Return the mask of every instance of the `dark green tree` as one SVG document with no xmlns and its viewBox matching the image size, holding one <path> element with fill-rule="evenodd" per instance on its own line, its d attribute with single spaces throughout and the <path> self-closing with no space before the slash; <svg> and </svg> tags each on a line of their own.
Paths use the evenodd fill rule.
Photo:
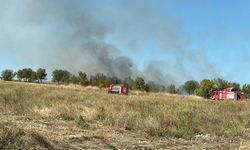
<svg viewBox="0 0 250 150">
<path fill-rule="evenodd" d="M 70 82 L 74 84 L 80 84 L 80 80 L 78 76 L 74 75 L 71 75 L 70 78 Z"/>
<path fill-rule="evenodd" d="M 68 84 L 70 81 L 70 72 L 66 70 L 62 70 L 62 74 L 63 74 L 62 78 L 62 82 Z"/>
<path fill-rule="evenodd" d="M 244 92 L 246 98 L 249 99 L 250 99 L 250 84 L 244 84 L 242 87 L 242 92 Z"/>
<path fill-rule="evenodd" d="M 30 68 L 25 68 L 21 70 L 18 70 L 17 74 L 17 78 L 21 81 L 22 80 L 32 82 L 37 80 L 37 76 L 36 72 L 35 72 Z"/>
<path fill-rule="evenodd" d="M 178 91 L 174 84 L 172 84 L 168 86 L 167 89 L 167 93 L 174 94 L 178 94 Z"/>
<path fill-rule="evenodd" d="M 221 78 L 216 78 L 212 80 L 214 87 L 213 88 L 218 90 L 222 90 L 230 86 L 230 82 L 225 80 Z"/>
<path fill-rule="evenodd" d="M 135 80 L 134 85 L 134 89 L 137 90 L 144 91 L 145 89 L 145 82 L 143 77 L 137 77 Z"/>
<path fill-rule="evenodd" d="M 31 81 L 31 78 L 33 70 L 30 68 L 26 68 L 28 69 L 24 69 L 24 75 L 26 79 L 26 81 Z"/>
<path fill-rule="evenodd" d="M 6 81 L 12 81 L 16 74 L 11 70 L 9 69 L 5 69 L 7 70 L 3 70 L 1 74 L 3 80 Z"/>
<path fill-rule="evenodd" d="M 25 81 L 27 81 L 31 82 L 32 80 L 32 75 L 34 71 L 30 68 L 25 68 L 21 71 L 22 77 L 23 77 Z"/>
<path fill-rule="evenodd" d="M 207 79 L 205 79 L 200 82 L 200 86 L 195 90 L 195 94 L 202 97 L 207 98 L 208 98 L 208 99 L 212 97 L 213 93 L 214 84 L 211 80 Z"/>
<path fill-rule="evenodd" d="M 25 78 L 24 73 L 24 71 L 22 70 L 18 70 L 17 75 L 18 80 L 20 81 L 24 79 Z"/>
<path fill-rule="evenodd" d="M 189 94 L 194 94 L 194 91 L 199 87 L 199 83 L 198 82 L 193 80 L 188 80 L 190 81 L 186 81 L 184 84 L 183 89 Z"/>
<path fill-rule="evenodd" d="M 81 85 L 86 86 L 89 84 L 88 77 L 87 79 L 87 74 L 82 72 L 80 72 L 78 73 L 79 77 L 79 81 Z"/>
<path fill-rule="evenodd" d="M 46 79 L 47 74 L 45 69 L 39 68 L 36 72 L 37 78 L 39 83 L 40 82 L 41 82 Z"/>
<path fill-rule="evenodd" d="M 69 83 L 70 79 L 70 73 L 66 70 L 54 70 L 52 73 L 52 80 L 53 82 L 57 82 L 58 84 L 61 83 Z"/>
<path fill-rule="evenodd" d="M 232 87 L 237 88 L 235 89 L 241 90 L 240 85 L 241 84 L 234 82 L 229 83 L 229 86 Z"/>
<path fill-rule="evenodd" d="M 38 81 L 38 79 L 37 75 L 35 71 L 32 71 L 31 76 L 29 80 L 31 82 Z"/>
<path fill-rule="evenodd" d="M 147 92 L 150 92 L 150 88 L 148 84 L 145 84 L 144 90 Z"/>
</svg>

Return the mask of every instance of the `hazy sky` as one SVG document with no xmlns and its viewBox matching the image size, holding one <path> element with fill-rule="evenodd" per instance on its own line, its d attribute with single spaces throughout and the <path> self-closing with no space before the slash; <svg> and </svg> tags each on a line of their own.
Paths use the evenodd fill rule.
<svg viewBox="0 0 250 150">
<path fill-rule="evenodd" d="M 50 72 L 54 69 L 66 69 L 72 72 L 85 71 L 92 74 L 99 72 L 123 77 L 142 75 L 148 80 L 152 80 L 159 83 L 166 84 L 174 83 L 180 84 L 187 80 L 193 79 L 199 81 L 205 78 L 211 79 L 217 77 L 221 77 L 227 80 L 242 83 L 250 83 L 250 74 L 247 68 L 250 64 L 250 1 L 244 0 L 64 0 L 0 0 L 0 70 L 9 69 L 17 70 L 26 67 L 30 67 L 34 69 L 41 67 L 45 68 Z"/>
</svg>

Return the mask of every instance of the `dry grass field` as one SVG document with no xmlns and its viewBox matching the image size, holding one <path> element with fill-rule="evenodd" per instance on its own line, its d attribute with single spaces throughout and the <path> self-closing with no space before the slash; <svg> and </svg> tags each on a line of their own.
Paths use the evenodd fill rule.
<svg viewBox="0 0 250 150">
<path fill-rule="evenodd" d="M 146 93 L 132 92 L 129 96 L 107 94 L 106 90 L 90 87 L 84 87 L 73 85 L 56 85 L 27 83 L 9 82 L 0 81 L 0 149 L 108 149 L 248 149 L 250 146 L 250 104 L 248 101 L 233 103 L 229 101 L 219 102 L 214 102 L 193 96 L 184 96 L 172 95 L 164 93 Z"/>
</svg>

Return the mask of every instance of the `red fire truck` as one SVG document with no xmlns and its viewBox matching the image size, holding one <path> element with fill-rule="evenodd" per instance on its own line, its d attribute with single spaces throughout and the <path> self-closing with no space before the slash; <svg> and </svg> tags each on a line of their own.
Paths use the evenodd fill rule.
<svg viewBox="0 0 250 150">
<path fill-rule="evenodd" d="M 107 87 L 108 93 L 114 93 L 119 94 L 128 95 L 129 90 L 128 87 L 127 87 L 120 85 L 115 84 L 111 84 Z"/>
<path fill-rule="evenodd" d="M 227 100 L 225 99 L 234 100 L 244 100 L 245 98 L 245 97 L 244 93 L 239 91 L 238 89 L 233 87 L 230 87 L 223 90 L 220 90 L 214 91 L 214 93 L 212 97 L 212 100 Z"/>
</svg>

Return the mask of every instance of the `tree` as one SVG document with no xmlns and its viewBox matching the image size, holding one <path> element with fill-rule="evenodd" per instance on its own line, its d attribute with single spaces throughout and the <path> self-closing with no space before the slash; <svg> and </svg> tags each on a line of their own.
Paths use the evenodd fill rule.
<svg viewBox="0 0 250 150">
<path fill-rule="evenodd" d="M 244 84 L 242 87 L 242 93 L 243 91 L 245 95 L 248 100 L 250 97 L 250 84 Z"/>
<path fill-rule="evenodd" d="M 212 80 L 213 84 L 215 89 L 220 90 L 222 90 L 230 86 L 230 82 L 227 81 L 223 79 L 219 78 L 216 78 Z"/>
<path fill-rule="evenodd" d="M 42 80 L 45 80 L 47 75 L 46 70 L 41 68 L 39 68 L 36 72 L 37 77 L 38 81 L 38 82 L 42 82 Z"/>
<path fill-rule="evenodd" d="M 98 85 L 95 83 L 97 83 L 95 77 L 96 76 L 91 75 L 89 80 L 89 84 L 93 86 L 94 86 Z"/>
<path fill-rule="evenodd" d="M 29 81 L 30 83 L 32 74 L 32 69 L 31 68 L 27 68 L 25 69 L 24 70 L 24 76 L 26 79 L 26 81 Z"/>
<path fill-rule="evenodd" d="M 107 80 L 108 78 L 102 73 L 98 73 L 94 76 L 90 76 L 90 81 L 89 82 L 92 86 L 105 87 L 106 87 Z"/>
<path fill-rule="evenodd" d="M 36 72 L 32 71 L 31 74 L 31 76 L 29 80 L 30 82 L 34 82 L 34 81 L 38 80 L 38 78 Z"/>
<path fill-rule="evenodd" d="M 167 87 L 167 92 L 171 94 L 178 94 L 178 90 L 176 88 L 174 84 L 172 84 Z"/>
<path fill-rule="evenodd" d="M 86 86 L 89 84 L 88 77 L 87 79 L 87 74 L 82 72 L 80 72 L 78 73 L 79 77 L 79 81 L 81 85 Z"/>
<path fill-rule="evenodd" d="M 145 84 L 144 90 L 147 92 L 150 92 L 150 88 L 148 84 Z"/>
<path fill-rule="evenodd" d="M 141 77 L 137 77 L 135 80 L 134 85 L 134 89 L 144 91 L 145 89 L 145 82 L 143 78 Z"/>
<path fill-rule="evenodd" d="M 123 85 L 129 88 L 130 89 L 132 89 L 134 82 L 134 80 L 130 77 L 128 77 L 123 80 Z"/>
<path fill-rule="evenodd" d="M 240 85 L 240 84 L 235 82 L 231 82 L 229 85 L 232 87 L 237 88 L 235 89 L 241 90 Z"/>
<path fill-rule="evenodd" d="M 62 73 L 63 74 L 62 78 L 62 82 L 65 83 L 69 83 L 70 79 L 70 72 L 66 70 L 63 70 Z"/>
<path fill-rule="evenodd" d="M 70 78 L 70 82 L 74 84 L 80 84 L 80 80 L 78 76 L 74 75 L 71 75 Z"/>
<path fill-rule="evenodd" d="M 205 80 L 202 80 L 199 87 L 195 90 L 195 94 L 199 96 L 201 96 L 205 98 L 211 98 L 211 97 L 213 94 L 213 89 L 214 85 L 213 82 L 207 79 L 203 79 Z"/>
<path fill-rule="evenodd" d="M 2 71 L 1 75 L 3 80 L 8 81 L 12 81 L 16 74 L 11 70 L 7 69 L 3 71 Z"/>
<path fill-rule="evenodd" d="M 55 82 L 60 83 L 60 82 L 64 83 L 68 83 L 70 79 L 70 73 L 66 70 L 54 70 L 52 73 L 52 81 Z"/>
<path fill-rule="evenodd" d="M 17 74 L 17 78 L 20 80 L 23 80 L 31 82 L 36 81 L 38 79 L 37 76 L 36 72 L 35 72 L 30 68 L 25 68 L 21 70 L 18 70 Z"/>
<path fill-rule="evenodd" d="M 34 79 L 34 73 L 33 75 L 34 71 L 30 68 L 25 68 L 23 69 L 18 71 L 18 78 L 21 79 L 25 79 L 23 80 L 31 82 L 32 80 L 32 75 Z"/>
<path fill-rule="evenodd" d="M 193 80 L 188 80 L 190 81 L 186 81 L 184 84 L 183 88 L 187 93 L 191 95 L 192 94 L 194 94 L 194 91 L 198 88 L 199 84 L 198 82 Z"/>
<path fill-rule="evenodd" d="M 18 70 L 17 75 L 18 80 L 20 81 L 24 79 L 24 74 L 23 70 Z"/>
<path fill-rule="evenodd" d="M 153 81 L 149 81 L 147 84 L 149 88 L 149 91 L 155 92 L 159 92 L 161 89 L 160 85 L 157 84 Z"/>
</svg>

